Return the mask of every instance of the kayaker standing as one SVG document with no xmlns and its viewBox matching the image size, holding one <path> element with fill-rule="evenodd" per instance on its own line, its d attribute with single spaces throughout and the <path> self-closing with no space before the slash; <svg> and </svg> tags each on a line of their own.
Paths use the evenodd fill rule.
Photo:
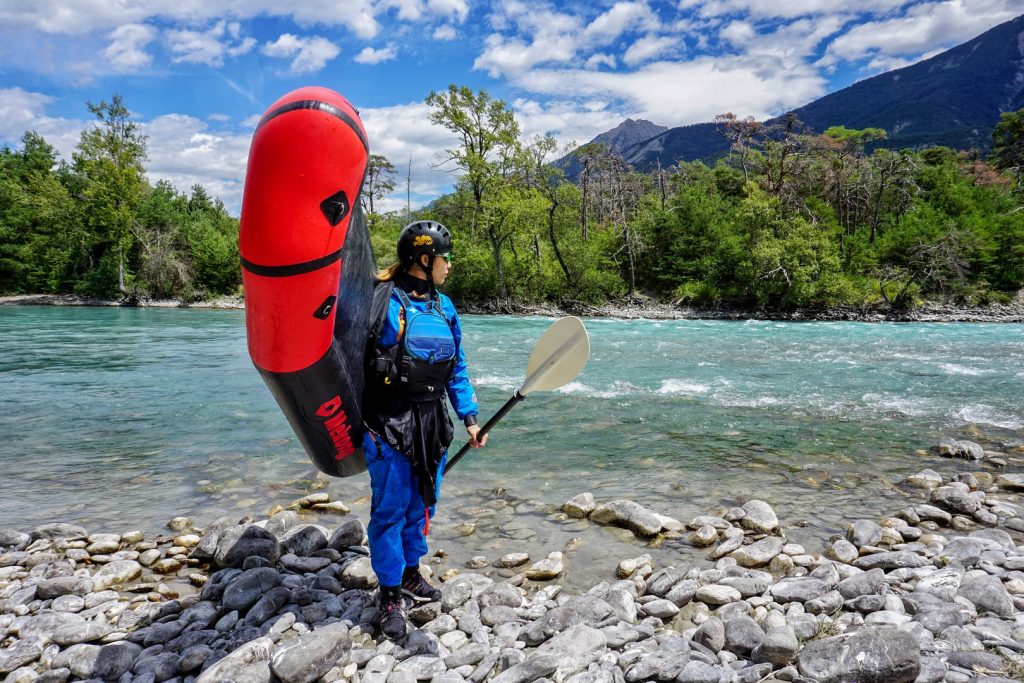
<svg viewBox="0 0 1024 683">
<path fill-rule="evenodd" d="M 372 566 L 380 582 L 380 626 L 386 638 L 403 638 L 407 629 L 402 594 L 420 602 L 439 600 L 442 594 L 421 575 L 418 561 L 427 551 L 426 537 L 439 492 L 447 451 L 455 433 L 446 402 L 450 400 L 475 449 L 486 444 L 487 436 L 478 440 L 476 395 L 469 381 L 458 315 L 450 299 L 436 290 L 451 273 L 452 233 L 440 223 L 425 220 L 412 222 L 403 229 L 397 243 L 398 262 L 377 275 L 367 359 L 367 381 L 363 411 L 366 429 L 363 444 L 371 480 L 372 500 L 368 534 Z"/>
</svg>

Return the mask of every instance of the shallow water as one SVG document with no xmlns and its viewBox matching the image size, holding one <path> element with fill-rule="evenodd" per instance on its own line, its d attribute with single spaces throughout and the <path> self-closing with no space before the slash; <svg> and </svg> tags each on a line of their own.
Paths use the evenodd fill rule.
<svg viewBox="0 0 1024 683">
<path fill-rule="evenodd" d="M 503 421 L 488 447 L 463 461 L 446 483 L 438 518 L 432 521 L 432 548 L 444 547 L 455 567 L 477 553 L 493 559 L 515 549 L 537 556 L 560 548 L 574 536 L 585 540 L 570 559 L 579 580 L 606 575 L 617 559 L 650 550 L 614 530 L 558 520 L 550 514 L 569 497 L 590 490 L 599 501 L 626 496 L 684 521 L 718 506 L 731 506 L 756 496 L 773 504 L 794 540 L 813 546 L 857 517 L 876 517 L 906 506 L 905 493 L 891 484 L 926 466 L 948 471 L 975 467 L 917 454 L 943 435 L 966 435 L 995 449 L 1020 445 L 1024 431 L 1024 325 L 632 321 L 588 319 L 593 357 L 580 379 L 555 393 L 533 395 Z M 0 306 L 0 525 L 24 529 L 46 521 L 78 522 L 93 531 L 160 530 L 173 515 L 188 514 L 201 526 L 226 513 L 257 515 L 321 486 L 366 519 L 368 477 L 321 482 L 247 357 L 242 311 Z M 465 316 L 465 344 L 485 417 L 498 408 L 520 381 L 530 350 L 551 319 Z M 662 560 L 691 552 L 683 543 L 672 541 L 653 551 Z M 463 538 L 453 528 L 464 519 L 478 520 L 478 532 Z"/>
</svg>

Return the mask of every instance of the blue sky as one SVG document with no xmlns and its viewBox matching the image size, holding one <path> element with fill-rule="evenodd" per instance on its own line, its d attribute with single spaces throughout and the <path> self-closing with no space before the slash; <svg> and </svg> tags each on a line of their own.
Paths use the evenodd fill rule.
<svg viewBox="0 0 1024 683">
<path fill-rule="evenodd" d="M 763 118 L 784 112 L 863 78 L 924 59 L 1024 12 L 1024 0 L 725 0 L 533 2 L 509 0 L 0 0 L 0 143 L 15 145 L 26 130 L 38 130 L 68 158 L 89 118 L 86 103 L 121 93 L 149 137 L 149 178 L 169 180 L 183 190 L 200 182 L 238 212 L 248 146 L 254 123 L 269 104 L 293 88 L 315 83 L 340 91 L 361 111 L 373 149 L 403 168 L 412 159 L 413 202 L 420 205 L 450 188 L 452 172 L 436 165 L 443 149 L 454 143 L 447 132 L 428 123 L 424 97 L 453 83 L 484 89 L 511 104 L 526 135 L 552 133 L 563 143 L 582 143 L 631 116 L 670 126 L 706 121 L 726 111 Z M 404 206 L 404 193 L 385 202 L 386 209 Z"/>
</svg>

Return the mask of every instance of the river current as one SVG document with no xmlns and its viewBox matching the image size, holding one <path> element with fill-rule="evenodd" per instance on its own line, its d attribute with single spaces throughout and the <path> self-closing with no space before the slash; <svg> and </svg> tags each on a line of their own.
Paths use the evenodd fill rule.
<svg viewBox="0 0 1024 683">
<path fill-rule="evenodd" d="M 947 473 L 979 466 L 946 461 L 924 452 L 942 436 L 971 438 L 994 450 L 1011 450 L 1024 443 L 1024 325 L 967 324 L 803 323 L 587 319 L 592 345 L 591 361 L 577 380 L 556 393 L 531 395 L 498 426 L 488 447 L 465 458 L 445 482 L 437 519 L 432 520 L 431 549 L 444 548 L 449 556 L 438 563 L 458 567 L 475 554 L 493 559 L 523 549 L 537 559 L 570 543 L 570 564 L 579 582 L 607 575 L 619 558 L 651 552 L 663 563 L 695 551 L 678 540 L 650 549 L 620 531 L 562 519 L 555 512 L 566 499 L 588 490 L 600 501 L 626 497 L 681 520 L 758 497 L 773 505 L 793 539 L 814 550 L 853 519 L 886 515 L 907 505 L 907 492 L 894 484 L 927 466 Z M 225 514 L 259 516 L 312 490 L 325 490 L 365 521 L 368 513 L 368 476 L 321 481 L 247 357 L 243 313 L 239 311 L 0 306 L 0 526 L 24 529 L 52 520 L 84 524 L 90 531 L 161 531 L 170 517 L 187 514 L 202 526 Z M 500 406 L 521 380 L 530 351 L 551 318 L 464 316 L 464 342 L 484 419 Z"/>
</svg>

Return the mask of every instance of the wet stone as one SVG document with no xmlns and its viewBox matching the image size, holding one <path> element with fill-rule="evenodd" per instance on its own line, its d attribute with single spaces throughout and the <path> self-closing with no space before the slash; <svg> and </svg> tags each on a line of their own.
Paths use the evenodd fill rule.
<svg viewBox="0 0 1024 683">
<path fill-rule="evenodd" d="M 530 556 L 526 553 L 510 553 L 503 556 L 499 559 L 499 565 L 508 568 L 512 568 L 520 566 L 529 562 Z"/>
<path fill-rule="evenodd" d="M 318 557 L 298 556 L 290 553 L 282 556 L 279 561 L 284 568 L 297 573 L 315 573 L 331 565 L 331 561 L 326 558 Z"/>
<path fill-rule="evenodd" d="M 746 515 L 740 520 L 740 525 L 755 532 L 769 534 L 778 528 L 779 522 L 778 518 L 775 512 L 769 504 L 763 501 L 757 500 L 752 500 L 745 503 L 742 507 Z"/>
<path fill-rule="evenodd" d="M 656 514 L 636 502 L 625 500 L 615 500 L 597 507 L 590 515 L 590 520 L 604 524 L 615 524 L 629 529 L 638 535 L 646 537 L 654 536 L 661 531 L 662 523 Z"/>
<path fill-rule="evenodd" d="M 245 622 L 250 625 L 256 626 L 260 625 L 272 616 L 282 607 L 287 603 L 291 595 L 291 591 L 287 588 L 283 586 L 276 586 L 268 591 L 250 608 L 245 617 Z"/>
<path fill-rule="evenodd" d="M 282 541 L 283 553 L 301 557 L 305 557 L 328 546 L 329 539 L 327 530 L 316 525 L 309 524 L 296 527 L 289 530 Z"/>
</svg>

